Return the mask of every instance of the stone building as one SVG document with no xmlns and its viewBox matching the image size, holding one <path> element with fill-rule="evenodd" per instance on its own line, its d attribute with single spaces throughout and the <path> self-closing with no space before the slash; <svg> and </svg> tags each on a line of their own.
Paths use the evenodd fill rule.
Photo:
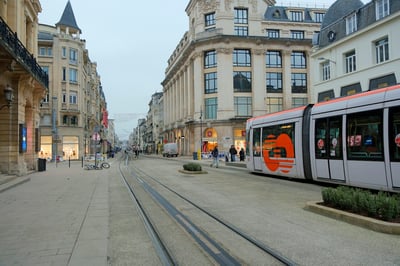
<svg viewBox="0 0 400 266">
<path fill-rule="evenodd" d="M 108 115 L 106 101 L 96 63 L 90 60 L 89 52 L 86 48 L 86 41 L 80 38 L 81 30 L 78 26 L 69 0 L 59 21 L 55 26 L 40 24 L 39 29 L 38 47 L 39 51 L 39 63 L 49 76 L 49 92 L 43 100 L 41 107 L 41 145 L 39 153 L 40 157 L 54 160 L 59 159 L 67 159 L 76 160 L 88 155 L 96 153 L 106 153 L 110 148 L 107 140 L 108 130 Z"/>
<path fill-rule="evenodd" d="M 314 75 L 313 80 L 314 97 L 313 102 L 325 101 L 330 99 L 397 84 L 400 79 L 400 51 L 397 47 L 400 42 L 400 36 L 398 32 L 400 25 L 400 1 L 394 0 L 373 0 L 365 5 L 359 0 L 338 0 L 328 9 L 319 34 L 315 40 L 314 51 L 312 55 L 313 63 L 312 67 Z"/>
<path fill-rule="evenodd" d="M 311 101 L 311 85 L 309 63 L 313 36 L 320 28 L 326 9 L 320 8 L 310 8 L 274 6 L 275 0 L 225 0 L 209 0 L 205 1 L 191 0 L 185 9 L 189 19 L 189 29 L 180 41 L 168 61 L 165 78 L 162 83 L 164 95 L 164 139 L 170 142 L 177 142 L 185 155 L 201 150 L 207 154 L 217 143 L 221 152 L 226 152 L 232 144 L 238 149 L 246 146 L 245 131 L 246 120 L 251 117 L 307 104 Z"/>
<path fill-rule="evenodd" d="M 0 173 L 16 175 L 24 175 L 38 169 L 37 152 L 40 148 L 39 143 L 39 117 L 40 102 L 46 93 L 48 85 L 48 77 L 36 61 L 37 53 L 38 13 L 42 11 L 39 0 L 24 1 L 14 0 L 0 1 Z"/>
</svg>

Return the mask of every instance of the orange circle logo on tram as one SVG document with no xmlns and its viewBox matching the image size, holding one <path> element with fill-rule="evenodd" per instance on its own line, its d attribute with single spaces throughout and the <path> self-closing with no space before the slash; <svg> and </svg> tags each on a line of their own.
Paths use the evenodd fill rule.
<svg viewBox="0 0 400 266">
<path fill-rule="evenodd" d="M 272 135 L 267 136 L 267 139 L 264 140 L 263 147 L 263 156 L 265 164 L 270 171 L 274 172 L 279 171 L 286 174 L 290 172 L 291 168 L 293 168 L 294 158 L 294 147 L 291 138 L 287 134 L 283 133 L 276 138 L 276 136 Z"/>
</svg>

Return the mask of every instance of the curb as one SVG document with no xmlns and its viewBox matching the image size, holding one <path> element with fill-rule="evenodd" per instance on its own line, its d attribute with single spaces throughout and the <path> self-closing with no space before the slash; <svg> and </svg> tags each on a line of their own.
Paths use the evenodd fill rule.
<svg viewBox="0 0 400 266">
<path fill-rule="evenodd" d="M 23 176 L 25 177 L 19 177 L 13 178 L 13 179 L 6 182 L 0 185 L 0 193 L 1 193 L 7 190 L 15 187 L 26 182 L 30 181 L 30 177 L 29 177 Z"/>
<path fill-rule="evenodd" d="M 324 206 L 317 204 L 321 202 L 313 201 L 306 203 L 305 209 L 321 215 L 322 215 L 339 220 L 358 226 L 378 232 L 389 234 L 400 235 L 400 223 L 392 223 L 379 220 L 368 217 L 347 212 Z"/>
<path fill-rule="evenodd" d="M 181 170 L 182 169 L 178 170 L 179 172 L 187 174 L 208 174 L 208 172 L 206 171 L 193 171 Z"/>
</svg>

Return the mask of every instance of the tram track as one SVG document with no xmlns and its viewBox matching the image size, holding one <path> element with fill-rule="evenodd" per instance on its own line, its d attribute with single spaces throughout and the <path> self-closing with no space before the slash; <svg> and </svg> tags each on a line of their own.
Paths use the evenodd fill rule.
<svg viewBox="0 0 400 266">
<path fill-rule="evenodd" d="M 128 161 L 125 161 L 128 170 L 124 174 L 120 166 L 120 173 L 128 189 L 132 195 L 132 199 L 137 203 L 138 208 L 141 208 L 144 216 L 143 220 L 147 223 L 146 228 L 150 235 L 154 235 L 154 244 L 160 252 L 159 257 L 170 258 L 163 261 L 164 265 L 174 265 L 179 264 L 170 253 L 158 232 L 157 226 L 153 225 L 140 200 L 135 195 L 135 191 L 129 183 L 128 178 L 136 179 L 136 184 L 149 194 L 154 201 L 160 206 L 185 230 L 187 234 L 191 236 L 199 248 L 203 249 L 202 252 L 207 254 L 213 260 L 215 264 L 224 265 L 238 265 L 247 264 L 247 262 L 242 260 L 234 255 L 231 250 L 227 249 L 220 243 L 221 239 L 213 239 L 207 231 L 197 224 L 197 222 L 183 213 L 169 201 L 170 196 L 167 197 L 163 196 L 167 193 L 182 201 L 187 205 L 186 209 L 196 210 L 199 213 L 206 216 L 216 224 L 240 238 L 263 253 L 266 254 L 275 260 L 274 265 L 297 265 L 297 263 L 286 257 L 276 250 L 237 227 L 231 223 L 214 214 L 210 211 L 196 203 L 156 178 L 148 174 L 139 167 L 132 164 L 128 165 Z M 161 187 L 163 192 L 159 191 Z M 159 189 L 153 188 L 158 187 Z"/>
</svg>

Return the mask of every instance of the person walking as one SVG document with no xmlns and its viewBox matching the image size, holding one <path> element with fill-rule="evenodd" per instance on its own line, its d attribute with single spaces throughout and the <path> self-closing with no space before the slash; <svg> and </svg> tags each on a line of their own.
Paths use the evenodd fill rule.
<svg viewBox="0 0 400 266">
<path fill-rule="evenodd" d="M 211 162 L 213 163 L 209 166 L 212 167 L 215 165 L 217 169 L 218 167 L 219 161 L 219 157 L 218 159 L 219 155 L 218 146 L 216 145 L 212 151 L 213 162 Z"/>
<path fill-rule="evenodd" d="M 244 161 L 245 155 L 244 148 L 241 148 L 240 153 L 239 151 L 239 155 L 240 161 Z"/>
<path fill-rule="evenodd" d="M 235 147 L 233 146 L 235 145 L 231 145 L 231 147 L 229 151 L 229 152 L 231 156 L 231 162 L 234 162 L 235 160 L 236 154 L 237 156 L 237 151 Z"/>
</svg>

